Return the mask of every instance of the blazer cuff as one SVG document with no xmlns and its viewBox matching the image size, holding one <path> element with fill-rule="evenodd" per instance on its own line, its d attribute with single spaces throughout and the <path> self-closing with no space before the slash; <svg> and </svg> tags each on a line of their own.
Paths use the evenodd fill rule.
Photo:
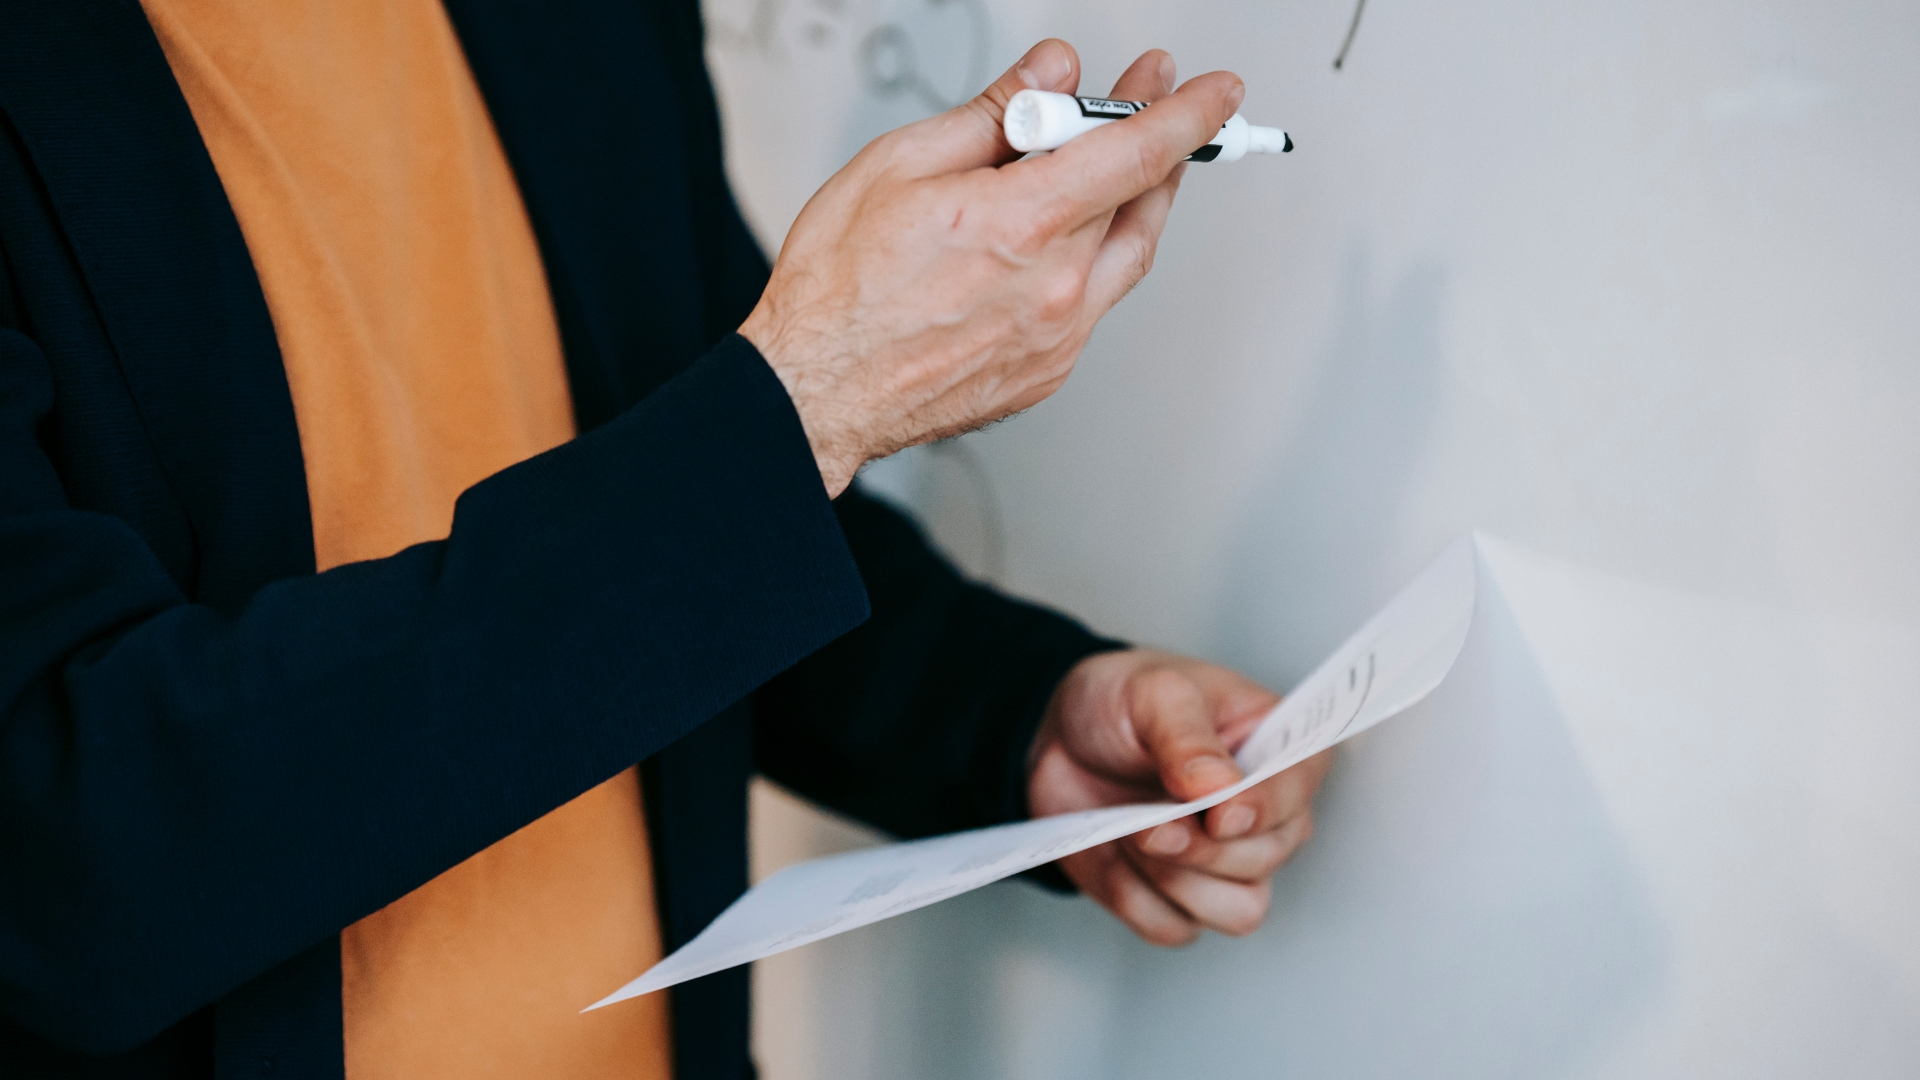
<svg viewBox="0 0 1920 1080">
<path fill-rule="evenodd" d="M 1132 648 L 1127 642 L 1087 634 L 1081 642 L 1058 657 L 1046 678 L 1039 681 L 1036 691 L 1022 707 L 1017 724 L 1012 728 L 1011 751 L 1005 758 L 1002 784 L 1004 821 L 1028 820 L 1032 817 L 1028 796 L 1028 774 L 1031 749 L 1056 691 L 1072 669 L 1089 656 Z M 1056 893 L 1075 894 L 1079 891 L 1054 861 L 1023 872 L 1021 878 Z"/>
</svg>

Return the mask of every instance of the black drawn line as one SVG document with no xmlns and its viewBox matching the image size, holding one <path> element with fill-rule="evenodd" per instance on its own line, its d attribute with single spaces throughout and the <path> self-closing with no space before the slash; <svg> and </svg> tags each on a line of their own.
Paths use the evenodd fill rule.
<svg viewBox="0 0 1920 1080">
<path fill-rule="evenodd" d="M 1365 683 L 1361 688 L 1359 697 L 1348 717 L 1334 737 L 1333 741 L 1337 741 L 1360 715 L 1370 694 L 1375 675 L 1376 654 L 1370 651 L 1367 655 Z M 1353 669 L 1349 668 L 1350 685 L 1354 675 Z"/>
<path fill-rule="evenodd" d="M 1342 70 L 1344 62 L 1353 43 L 1364 9 L 1366 0 L 1357 0 L 1352 18 L 1344 40 L 1333 63 L 1333 68 L 1337 71 Z"/>
<path fill-rule="evenodd" d="M 980 576 L 990 582 L 999 582 L 1005 573 L 1005 529 L 999 501 L 992 479 L 974 448 L 963 440 L 963 435 L 935 441 L 928 449 L 930 454 L 952 460 L 967 477 L 974 494 L 985 544 Z"/>
<path fill-rule="evenodd" d="M 929 110 L 936 112 L 955 107 L 985 84 L 987 76 L 986 66 L 990 35 L 990 23 L 984 0 L 926 0 L 929 8 L 956 4 L 965 8 L 968 17 L 970 38 L 965 82 L 959 99 L 950 99 L 927 79 L 921 69 L 912 36 L 897 22 L 882 23 L 869 33 L 860 46 L 859 61 L 868 87 L 880 97 L 894 97 L 909 93 L 918 97 Z"/>
</svg>

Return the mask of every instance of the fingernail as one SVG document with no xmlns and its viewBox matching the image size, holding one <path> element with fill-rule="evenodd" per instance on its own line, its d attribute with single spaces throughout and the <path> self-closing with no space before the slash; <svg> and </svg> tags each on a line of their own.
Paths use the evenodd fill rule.
<svg viewBox="0 0 1920 1080">
<path fill-rule="evenodd" d="M 1236 838 L 1247 832 L 1254 824 L 1255 813 L 1252 809 L 1244 806 L 1234 806 L 1229 808 L 1221 815 L 1216 837 L 1223 840 Z"/>
<path fill-rule="evenodd" d="M 1216 755 L 1203 755 L 1189 760 L 1184 768 L 1188 776 L 1195 781 L 1215 788 L 1228 785 L 1239 779 L 1239 771 L 1230 759 Z"/>
<path fill-rule="evenodd" d="M 1051 90 L 1063 84 L 1072 74 L 1072 66 L 1064 48 L 1055 41 L 1047 40 L 1038 44 L 1025 55 L 1016 67 L 1016 73 L 1027 88 Z"/>
<path fill-rule="evenodd" d="M 1152 854 L 1169 856 L 1178 854 L 1186 849 L 1192 840 L 1186 827 L 1179 823 L 1170 823 L 1155 828 L 1148 836 L 1142 847 Z"/>
<path fill-rule="evenodd" d="M 1163 93 L 1170 93 L 1174 88 L 1177 74 L 1175 62 L 1170 55 L 1163 55 L 1159 65 L 1159 72 L 1162 84 Z"/>
<path fill-rule="evenodd" d="M 1241 82 L 1236 84 L 1229 92 L 1227 96 L 1227 102 L 1230 114 L 1238 111 L 1239 107 L 1244 99 L 1246 91 L 1245 84 Z"/>
</svg>

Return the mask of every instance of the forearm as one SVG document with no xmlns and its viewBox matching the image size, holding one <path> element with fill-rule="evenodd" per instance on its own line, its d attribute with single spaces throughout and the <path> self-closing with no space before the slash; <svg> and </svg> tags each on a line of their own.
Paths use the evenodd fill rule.
<svg viewBox="0 0 1920 1080">
<path fill-rule="evenodd" d="M 864 617 L 865 599 L 792 408 L 758 357 L 736 338 L 603 429 L 479 484 L 461 499 L 449 540 L 267 587 L 231 620 L 187 602 L 134 533 L 118 521 L 49 506 L 9 505 L 0 517 L 0 704 L 0 936 L 0 1009 L 44 1035 L 85 1050 L 129 1047 L 224 991 L 392 900 L 621 768 L 640 760 Z"/>
</svg>

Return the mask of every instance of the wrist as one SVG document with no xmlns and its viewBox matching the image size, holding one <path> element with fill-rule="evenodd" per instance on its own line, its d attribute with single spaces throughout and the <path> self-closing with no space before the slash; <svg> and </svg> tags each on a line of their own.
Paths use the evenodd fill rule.
<svg viewBox="0 0 1920 1080">
<path fill-rule="evenodd" d="M 737 332 L 756 348 L 784 387 L 798 415 L 829 497 L 836 497 L 849 486 L 856 472 L 869 458 L 860 439 L 860 426 L 843 415 L 846 408 L 821 386 L 814 366 L 797 361 L 804 351 L 795 347 L 792 337 L 777 331 L 767 303 L 764 298 Z"/>
</svg>

